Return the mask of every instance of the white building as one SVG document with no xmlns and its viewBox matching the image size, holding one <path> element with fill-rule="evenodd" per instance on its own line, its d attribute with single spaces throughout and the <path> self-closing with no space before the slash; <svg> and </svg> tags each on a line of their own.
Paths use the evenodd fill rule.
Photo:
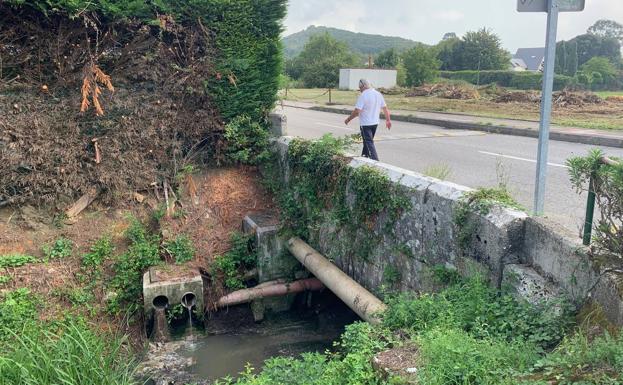
<svg viewBox="0 0 623 385">
<path fill-rule="evenodd" d="M 340 69 L 339 86 L 339 90 L 358 90 L 359 80 L 363 78 L 369 80 L 374 88 L 391 88 L 396 86 L 397 82 L 397 71 L 390 69 Z"/>
</svg>

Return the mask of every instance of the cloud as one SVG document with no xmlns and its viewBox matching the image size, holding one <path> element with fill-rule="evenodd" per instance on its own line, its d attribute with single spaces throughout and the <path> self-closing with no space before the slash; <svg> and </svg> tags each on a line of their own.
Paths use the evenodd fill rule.
<svg viewBox="0 0 623 385">
<path fill-rule="evenodd" d="M 447 10 L 449 11 L 444 11 L 436 13 L 434 16 L 435 19 L 445 21 L 455 22 L 461 20 L 465 18 L 465 15 L 461 12 L 457 10 Z"/>
</svg>

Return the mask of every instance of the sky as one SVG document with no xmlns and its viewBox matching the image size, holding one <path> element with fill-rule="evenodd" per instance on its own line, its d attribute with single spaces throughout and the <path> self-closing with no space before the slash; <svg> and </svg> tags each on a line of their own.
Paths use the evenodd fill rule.
<svg viewBox="0 0 623 385">
<path fill-rule="evenodd" d="M 403 37 L 429 44 L 436 44 L 446 32 L 455 32 L 459 37 L 466 32 L 486 27 L 499 35 L 505 48 L 512 52 L 521 47 L 543 47 L 545 40 L 546 13 L 520 13 L 516 11 L 517 0 L 289 0 L 288 14 L 284 23 L 285 36 L 302 30 L 311 25 L 334 27 L 359 32 Z M 567 40 L 585 32 L 597 19 L 611 19 L 623 24 L 623 0 L 587 0 L 584 12 L 561 13 L 559 19 L 558 40 Z"/>
</svg>

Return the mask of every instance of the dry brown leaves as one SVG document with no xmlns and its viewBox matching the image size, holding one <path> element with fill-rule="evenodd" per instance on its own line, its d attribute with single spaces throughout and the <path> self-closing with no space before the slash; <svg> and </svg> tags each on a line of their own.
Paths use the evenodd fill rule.
<svg viewBox="0 0 623 385">
<path fill-rule="evenodd" d="M 90 62 L 84 69 L 81 91 L 82 98 L 80 112 L 86 112 L 92 104 L 98 117 L 104 115 L 104 111 L 101 105 L 99 98 L 102 91 L 98 84 L 102 84 L 107 90 L 114 93 L 114 87 L 111 81 L 111 77 L 103 72 L 94 62 Z"/>
</svg>

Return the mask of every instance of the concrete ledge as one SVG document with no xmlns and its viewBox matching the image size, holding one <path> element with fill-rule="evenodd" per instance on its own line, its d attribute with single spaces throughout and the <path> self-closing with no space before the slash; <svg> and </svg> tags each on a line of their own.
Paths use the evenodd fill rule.
<svg viewBox="0 0 623 385">
<path fill-rule="evenodd" d="M 176 305 L 181 304 L 182 298 L 186 293 L 194 293 L 196 302 L 196 308 L 199 314 L 203 314 L 204 306 L 203 283 L 202 276 L 198 273 L 193 276 L 186 276 L 179 278 L 173 278 L 160 281 L 153 281 L 148 270 L 143 276 L 143 286 L 144 308 L 146 313 L 150 315 L 153 308 L 153 302 L 156 297 L 165 296 L 168 300 L 168 307 L 172 307 Z"/>
<path fill-rule="evenodd" d="M 559 227 L 542 218 L 529 217 L 525 223 L 525 235 L 522 250 L 522 260 L 544 276 L 549 278 L 560 286 L 574 302 L 582 302 L 587 296 L 599 279 L 599 273 L 591 261 L 586 247 L 581 244 L 581 240 Z"/>
<path fill-rule="evenodd" d="M 392 120 L 442 127 L 448 129 L 464 130 L 481 131 L 489 133 L 536 138 L 538 138 L 539 130 L 499 125 L 461 122 L 448 120 L 418 117 L 413 115 L 408 115 L 392 114 Z M 553 129 L 550 133 L 550 139 L 552 140 L 601 146 L 623 148 L 623 138 L 619 138 L 603 136 L 595 136 L 557 131 Z M 349 114 L 353 111 L 343 108 L 315 106 L 307 109 L 318 111 L 343 114 Z"/>
</svg>

